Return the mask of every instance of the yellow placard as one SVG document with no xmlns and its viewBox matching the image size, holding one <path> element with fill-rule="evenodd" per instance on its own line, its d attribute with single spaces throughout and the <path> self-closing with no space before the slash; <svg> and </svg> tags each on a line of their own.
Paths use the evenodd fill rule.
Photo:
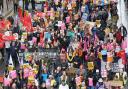
<svg viewBox="0 0 128 89">
<path fill-rule="evenodd" d="M 26 64 L 23 64 L 23 68 L 30 68 L 30 66 L 27 62 Z"/>
<path fill-rule="evenodd" d="M 94 63 L 92 62 L 88 62 L 87 66 L 88 64 L 88 70 L 93 70 L 94 68 Z"/>
<path fill-rule="evenodd" d="M 14 66 L 10 65 L 8 67 L 9 72 L 10 70 L 11 72 L 14 68 Z"/>
</svg>

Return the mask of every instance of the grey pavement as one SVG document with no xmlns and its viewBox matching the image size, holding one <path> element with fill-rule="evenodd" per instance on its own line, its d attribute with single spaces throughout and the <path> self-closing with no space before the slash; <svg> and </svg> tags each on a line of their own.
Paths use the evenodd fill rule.
<svg viewBox="0 0 128 89">
<path fill-rule="evenodd" d="M 9 0 L 3 0 L 4 1 L 4 8 L 2 13 L 2 16 L 7 17 L 13 11 L 13 3 L 12 0 L 10 0 L 11 2 L 5 2 Z M 8 3 L 8 4 L 7 4 Z M 7 6 L 8 5 L 8 6 Z"/>
</svg>

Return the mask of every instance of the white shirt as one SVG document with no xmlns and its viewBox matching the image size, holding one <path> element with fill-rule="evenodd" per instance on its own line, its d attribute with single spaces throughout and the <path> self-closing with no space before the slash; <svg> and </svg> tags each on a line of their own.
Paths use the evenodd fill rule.
<svg viewBox="0 0 128 89">
<path fill-rule="evenodd" d="M 112 33 L 109 33 L 109 39 L 113 40 L 112 39 L 114 38 Z"/>
<path fill-rule="evenodd" d="M 69 86 L 66 84 L 64 87 L 61 83 L 61 85 L 59 85 L 59 89 L 69 89 Z"/>
<path fill-rule="evenodd" d="M 7 41 L 5 43 L 5 48 L 10 48 L 10 43 L 11 42 Z"/>
</svg>

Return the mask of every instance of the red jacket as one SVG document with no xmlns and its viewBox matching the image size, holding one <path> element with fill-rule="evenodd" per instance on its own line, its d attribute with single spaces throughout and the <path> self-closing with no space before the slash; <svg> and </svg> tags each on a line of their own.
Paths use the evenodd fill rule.
<svg viewBox="0 0 128 89">
<path fill-rule="evenodd" d="M 118 54 L 117 52 L 117 56 L 119 56 L 122 60 L 122 64 L 126 64 L 127 60 L 126 62 L 126 55 L 125 50 L 121 50 Z"/>
</svg>

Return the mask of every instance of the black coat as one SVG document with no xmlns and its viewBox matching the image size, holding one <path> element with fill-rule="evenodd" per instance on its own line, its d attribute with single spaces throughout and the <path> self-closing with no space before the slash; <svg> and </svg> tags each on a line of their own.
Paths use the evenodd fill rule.
<svg viewBox="0 0 128 89">
<path fill-rule="evenodd" d="M 119 31 L 122 32 L 123 32 L 123 37 L 126 37 L 127 35 L 127 31 L 126 27 L 122 26 L 119 28 Z M 122 28 L 124 29 L 121 29 Z M 124 31 L 122 31 L 122 30 L 123 30 Z"/>
</svg>

